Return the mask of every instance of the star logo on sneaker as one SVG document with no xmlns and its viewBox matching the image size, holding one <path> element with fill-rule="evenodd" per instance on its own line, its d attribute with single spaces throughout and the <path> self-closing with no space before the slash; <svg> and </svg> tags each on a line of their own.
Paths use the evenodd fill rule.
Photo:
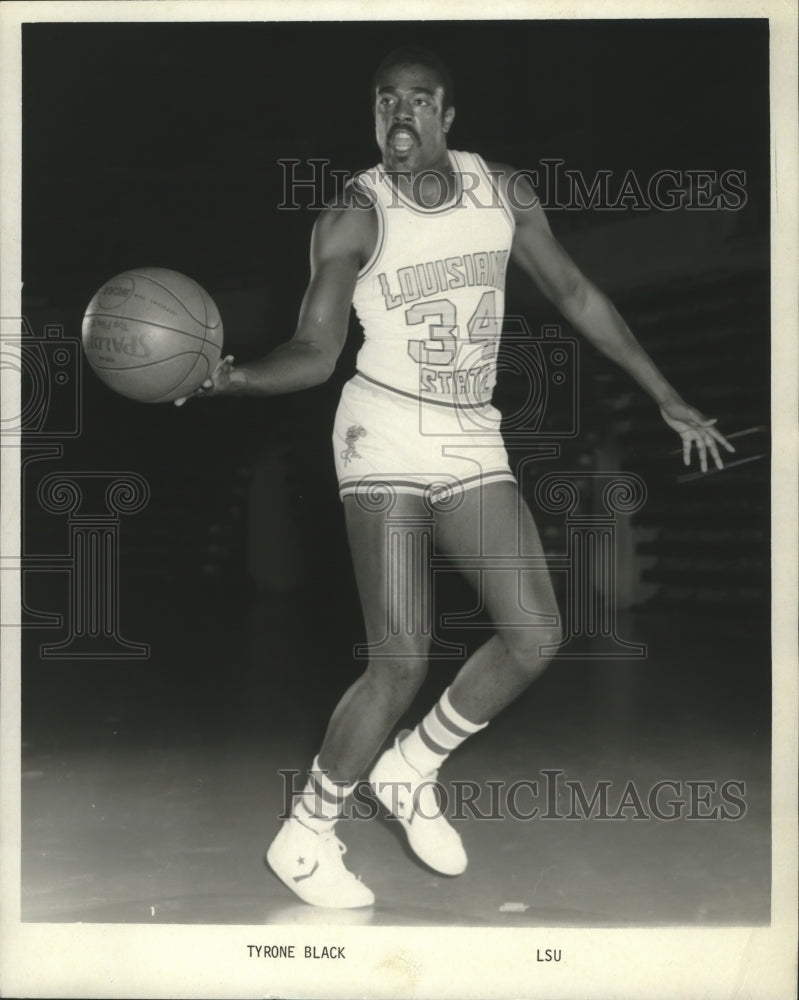
<svg viewBox="0 0 799 1000">
<path fill-rule="evenodd" d="M 311 878 L 317 870 L 319 866 L 318 859 L 314 864 L 314 865 L 311 871 L 307 873 L 301 875 L 293 876 L 293 882 L 299 882 Z"/>
<path fill-rule="evenodd" d="M 315 906 L 342 909 L 374 905 L 374 894 L 342 863 L 346 847 L 330 828 L 316 833 L 293 816 L 284 822 L 266 852 L 265 861 L 276 876 L 304 902 Z"/>
</svg>

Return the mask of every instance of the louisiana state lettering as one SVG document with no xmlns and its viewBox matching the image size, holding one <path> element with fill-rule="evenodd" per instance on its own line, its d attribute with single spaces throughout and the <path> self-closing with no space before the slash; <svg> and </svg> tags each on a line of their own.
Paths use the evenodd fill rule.
<svg viewBox="0 0 799 1000">
<path fill-rule="evenodd" d="M 358 371 L 369 380 L 398 392 L 445 405 L 474 406 L 490 402 L 496 379 L 496 359 L 504 311 L 505 278 L 514 230 L 513 217 L 481 158 L 475 154 L 449 151 L 457 182 L 454 199 L 437 209 L 423 208 L 401 194 L 381 166 L 359 175 L 359 184 L 371 193 L 378 213 L 379 235 L 375 253 L 359 274 L 353 303 L 366 337 L 357 360 Z"/>
</svg>

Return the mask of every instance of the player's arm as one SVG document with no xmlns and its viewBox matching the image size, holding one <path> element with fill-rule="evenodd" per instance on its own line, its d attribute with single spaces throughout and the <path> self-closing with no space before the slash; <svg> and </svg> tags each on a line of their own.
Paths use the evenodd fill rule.
<svg viewBox="0 0 799 1000">
<path fill-rule="evenodd" d="M 234 366 L 229 358 L 221 362 L 213 374 L 194 395 L 203 396 L 227 395 L 256 396 L 283 394 L 315 386 L 327 380 L 333 371 L 346 339 L 351 304 L 358 272 L 368 255 L 372 221 L 368 210 L 343 205 L 324 210 L 315 224 L 311 240 L 311 277 L 303 298 L 294 335 L 261 359 Z"/>
<path fill-rule="evenodd" d="M 494 164 L 491 169 L 499 181 L 514 215 L 516 226 L 511 257 L 553 303 L 569 322 L 603 353 L 627 371 L 656 402 L 666 423 L 682 436 L 685 464 L 690 461 L 691 444 L 696 443 L 702 469 L 706 469 L 708 448 L 718 468 L 722 466 L 717 441 L 730 451 L 735 450 L 713 426 L 714 422 L 684 402 L 637 340 L 610 300 L 584 275 L 552 233 L 544 212 L 527 177 L 513 172 L 511 168 Z"/>
</svg>

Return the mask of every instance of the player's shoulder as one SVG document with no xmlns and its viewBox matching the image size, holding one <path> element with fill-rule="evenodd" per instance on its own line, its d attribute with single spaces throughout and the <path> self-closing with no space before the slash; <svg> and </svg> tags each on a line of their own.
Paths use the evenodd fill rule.
<svg viewBox="0 0 799 1000">
<path fill-rule="evenodd" d="M 492 176 L 499 178 L 506 178 L 514 173 L 514 168 L 507 163 L 484 159 L 486 167 Z"/>
<path fill-rule="evenodd" d="M 506 163 L 491 160 L 493 161 L 485 161 L 488 170 L 492 177 L 501 182 L 504 187 L 522 183 L 532 189 L 534 184 L 535 172 L 531 170 L 524 170 Z"/>
<path fill-rule="evenodd" d="M 328 220 L 347 220 L 352 224 L 356 224 L 375 215 L 377 199 L 374 182 L 370 171 L 362 171 L 350 177 L 342 187 L 337 189 L 334 197 L 327 202 L 321 217 Z"/>
<path fill-rule="evenodd" d="M 501 192 L 518 222 L 521 216 L 528 217 L 532 211 L 536 215 L 541 209 L 539 199 L 535 189 L 535 171 L 520 169 L 503 162 L 493 161 L 485 161 L 487 170 L 494 181 L 499 187 Z"/>
<path fill-rule="evenodd" d="M 314 240 L 318 247 L 335 251 L 357 250 L 362 256 L 370 253 L 369 247 L 375 242 L 378 226 L 374 196 L 359 179 L 360 174 L 350 179 L 320 213 L 314 226 Z"/>
</svg>

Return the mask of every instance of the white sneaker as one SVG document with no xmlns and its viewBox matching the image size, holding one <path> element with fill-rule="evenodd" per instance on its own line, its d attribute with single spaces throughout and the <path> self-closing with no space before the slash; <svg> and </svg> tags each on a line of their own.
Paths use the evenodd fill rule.
<svg viewBox="0 0 799 1000">
<path fill-rule="evenodd" d="M 345 867 L 342 858 L 347 849 L 331 829 L 318 833 L 291 817 L 283 825 L 266 852 L 266 861 L 275 874 L 302 900 L 310 905 L 341 909 L 368 906 L 374 904 L 374 896 L 370 889 Z"/>
<path fill-rule="evenodd" d="M 459 875 L 467 868 L 468 860 L 460 836 L 443 816 L 435 791 L 437 771 L 425 776 L 415 770 L 405 759 L 400 749 L 398 736 L 394 745 L 378 759 L 368 779 L 377 798 L 402 824 L 411 847 L 420 859 L 436 871 L 448 875 Z"/>
</svg>

